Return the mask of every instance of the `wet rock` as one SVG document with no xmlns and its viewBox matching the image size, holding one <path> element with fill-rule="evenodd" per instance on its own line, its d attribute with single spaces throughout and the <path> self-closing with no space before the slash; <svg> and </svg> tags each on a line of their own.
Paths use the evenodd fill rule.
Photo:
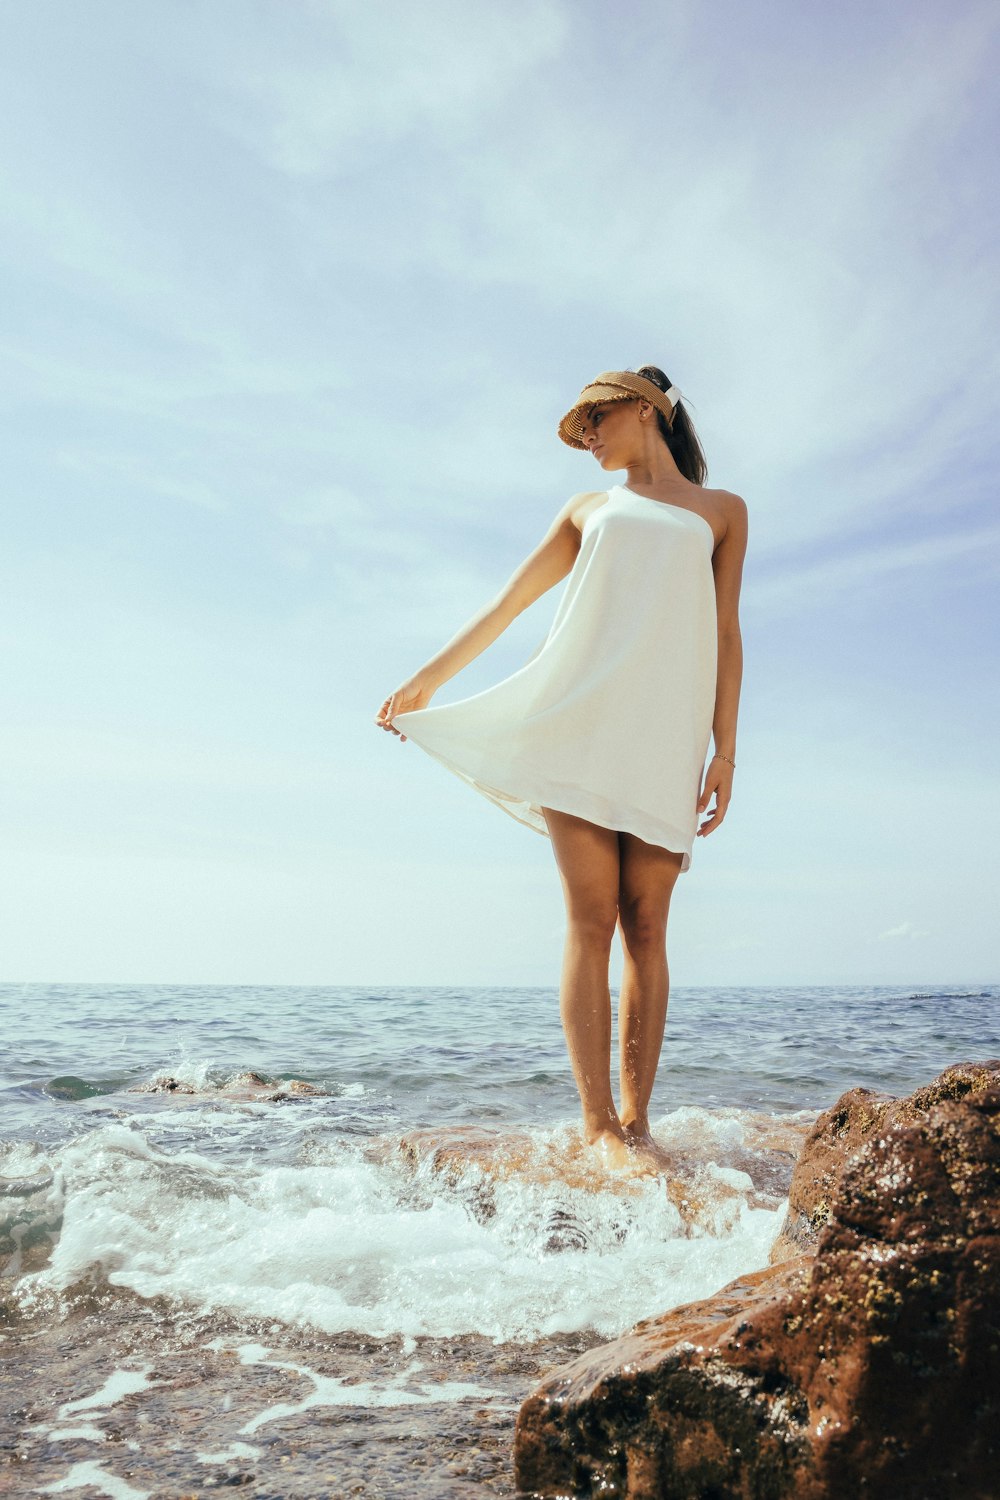
<svg viewBox="0 0 1000 1500">
<path fill-rule="evenodd" d="M 789 1147 L 797 1139 L 793 1130 L 747 1132 L 751 1139 L 729 1148 L 700 1141 L 697 1149 L 671 1149 L 667 1166 L 653 1179 L 642 1171 L 608 1170 L 595 1160 L 580 1131 L 568 1130 L 542 1143 L 525 1132 L 499 1132 L 485 1128 L 444 1126 L 413 1130 L 403 1137 L 372 1143 L 368 1154 L 382 1162 L 394 1154 L 416 1173 L 427 1173 L 462 1199 L 481 1223 L 496 1213 L 496 1185 L 509 1179 L 559 1191 L 566 1189 L 613 1195 L 624 1203 L 648 1195 L 654 1181 L 687 1233 L 718 1233 L 725 1216 L 735 1219 L 745 1207 L 776 1209 L 786 1194 L 792 1160 Z M 575 1216 L 560 1203 L 568 1218 L 549 1227 L 541 1247 L 548 1252 L 584 1248 L 586 1229 L 568 1221 Z"/>
<path fill-rule="evenodd" d="M 785 1221 L 770 1254 L 772 1264 L 815 1249 L 820 1229 L 829 1221 L 832 1201 L 848 1162 L 865 1144 L 894 1123 L 914 1121 L 936 1105 L 949 1100 L 956 1100 L 1000 1086 L 1000 1059 L 977 1064 L 959 1064 L 948 1068 L 928 1085 L 902 1098 L 858 1087 L 845 1093 L 831 1109 L 820 1115 L 802 1147 L 788 1190 L 789 1204 Z"/>
<path fill-rule="evenodd" d="M 259 1074 L 251 1072 L 238 1075 L 225 1085 L 226 1095 L 260 1099 L 266 1102 L 280 1102 L 292 1098 L 326 1097 L 327 1091 L 306 1081 L 298 1079 L 270 1080 Z"/>
<path fill-rule="evenodd" d="M 147 1094 L 154 1093 L 171 1093 L 185 1095 L 194 1095 L 197 1091 L 193 1086 L 168 1076 L 159 1075 L 151 1079 L 130 1087 L 126 1092 Z"/>
<path fill-rule="evenodd" d="M 549 1211 L 545 1226 L 545 1237 L 542 1248 L 547 1254 L 558 1254 L 567 1251 L 586 1251 L 590 1246 L 590 1236 L 587 1226 L 568 1210 L 557 1205 Z"/>
<path fill-rule="evenodd" d="M 522 1174 L 532 1165 L 535 1149 L 531 1136 L 525 1132 L 499 1132 L 480 1127 L 468 1126 L 455 1127 L 443 1126 L 413 1130 L 399 1140 L 398 1148 L 405 1159 L 413 1165 L 428 1162 L 432 1170 L 452 1182 L 457 1181 L 470 1167 L 477 1167 L 494 1177 L 509 1177 L 515 1174 Z"/>
<path fill-rule="evenodd" d="M 50 1188 L 53 1181 L 53 1174 L 50 1168 L 40 1168 L 30 1175 L 11 1177 L 0 1175 L 0 1204 L 5 1199 L 29 1198 Z"/>
<path fill-rule="evenodd" d="M 634 1500 L 856 1500 L 995 1500 L 1000 1490 L 1000 1141 L 1000 1088 L 986 1086 L 996 1064 L 951 1070 L 861 1130 L 883 1101 L 853 1098 L 840 1126 L 828 1122 L 818 1140 L 839 1128 L 848 1143 L 863 1133 L 864 1143 L 841 1164 L 814 1254 L 801 1255 L 734 1282 L 714 1297 L 645 1322 L 613 1344 L 591 1351 L 549 1376 L 521 1408 L 514 1449 L 518 1484 L 537 1495 L 619 1496 Z"/>
<path fill-rule="evenodd" d="M 97 1097 L 107 1092 L 106 1088 L 91 1083 L 74 1075 L 67 1075 L 51 1079 L 45 1086 L 45 1093 L 51 1098 L 72 1102 Z"/>
<path fill-rule="evenodd" d="M 397 1336 L 384 1341 L 350 1333 L 328 1334 L 314 1328 L 283 1327 L 194 1312 L 116 1292 L 90 1311 L 75 1307 L 55 1323 L 42 1319 L 5 1328 L 4 1357 L 0 1362 L 0 1494 L 27 1498 L 50 1490 L 85 1499 L 140 1492 L 160 1500 L 193 1500 L 216 1493 L 252 1494 L 256 1500 L 336 1500 L 353 1494 L 387 1500 L 506 1500 L 511 1495 L 510 1458 L 514 1404 L 527 1385 L 555 1362 L 567 1360 L 595 1341 L 590 1335 L 564 1335 L 517 1347 L 517 1356 L 482 1335 L 443 1340 L 421 1338 L 410 1352 Z M 127 1394 L 105 1390 L 106 1402 L 92 1400 L 114 1371 L 145 1374 Z M 481 1389 L 481 1394 L 459 1402 L 447 1394 L 447 1383 L 459 1379 Z M 82 1463 L 100 1464 L 86 1486 Z"/>
<path fill-rule="evenodd" d="M 306 1097 L 325 1097 L 326 1091 L 303 1080 L 273 1080 L 251 1070 L 235 1076 L 224 1085 L 199 1088 L 168 1075 L 159 1075 L 129 1088 L 126 1092 L 146 1094 L 165 1094 L 213 1099 L 223 1098 L 241 1101 L 281 1102 L 289 1098 Z"/>
<path fill-rule="evenodd" d="M 547 1378 L 520 1409 L 515 1437 L 515 1470 L 519 1488 L 543 1495 L 658 1497 L 741 1494 L 724 1486 L 746 1467 L 765 1465 L 776 1472 L 788 1468 L 785 1449 L 801 1424 L 803 1409 L 788 1410 L 780 1383 L 756 1380 L 726 1363 L 718 1351 L 752 1317 L 795 1289 L 809 1277 L 809 1257 L 739 1278 L 713 1297 L 639 1323 L 633 1331 L 608 1345 L 591 1350 Z"/>
</svg>

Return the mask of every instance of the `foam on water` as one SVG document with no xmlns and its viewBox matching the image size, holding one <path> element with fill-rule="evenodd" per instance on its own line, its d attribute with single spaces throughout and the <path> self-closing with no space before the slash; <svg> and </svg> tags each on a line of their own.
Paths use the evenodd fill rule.
<svg viewBox="0 0 1000 1500">
<path fill-rule="evenodd" d="M 55 1494 L 83 1488 L 93 1489 L 112 1500 L 149 1500 L 150 1492 L 136 1488 L 106 1469 L 97 1461 L 82 1461 L 73 1464 L 66 1475 L 48 1485 L 39 1488 L 38 1494 Z"/>
<path fill-rule="evenodd" d="M 106 1443 L 109 1434 L 96 1423 L 123 1398 L 155 1387 L 159 1382 L 151 1378 L 151 1365 L 137 1370 L 118 1369 L 112 1372 L 92 1394 L 61 1404 L 55 1422 L 29 1428 L 30 1432 L 43 1432 L 49 1444 L 87 1442 Z M 38 1493 L 57 1493 L 79 1488 L 92 1487 L 115 1500 L 144 1500 L 149 1492 L 137 1490 L 93 1459 L 72 1464 L 66 1475 L 53 1483 L 40 1489 Z M 87 1413 L 87 1419 L 80 1421 L 80 1413 Z"/>
<path fill-rule="evenodd" d="M 268 1359 L 269 1349 L 257 1343 L 236 1344 L 233 1349 L 242 1364 L 291 1371 L 311 1381 L 312 1389 L 299 1402 L 275 1404 L 254 1415 L 240 1430 L 242 1434 L 253 1435 L 264 1425 L 315 1407 L 389 1407 L 430 1404 L 473 1398 L 484 1402 L 500 1394 L 483 1385 L 454 1381 L 435 1381 L 430 1387 L 419 1378 L 425 1364 L 416 1358 L 383 1383 L 349 1381 L 322 1375 L 305 1363 Z M 230 1346 L 225 1339 L 216 1339 L 204 1347 L 227 1350 Z"/>
<path fill-rule="evenodd" d="M 115 1404 L 125 1396 L 147 1389 L 151 1384 L 149 1367 L 138 1370 L 118 1370 L 111 1373 L 99 1389 L 90 1395 L 65 1403 L 60 1407 L 59 1415 L 62 1419 L 79 1412 L 105 1408 Z"/>
<path fill-rule="evenodd" d="M 214 1453 L 197 1451 L 195 1455 L 198 1462 L 205 1464 L 228 1464 L 243 1458 L 255 1459 L 259 1457 L 262 1451 L 260 1448 L 238 1441 L 229 1444 L 224 1450 Z"/>
<path fill-rule="evenodd" d="M 52 1250 L 44 1263 L 20 1276 L 14 1295 L 25 1313 L 100 1285 L 173 1300 L 198 1310 L 375 1337 L 480 1334 L 500 1343 L 589 1328 L 612 1337 L 653 1312 L 709 1294 L 737 1275 L 765 1264 L 783 1215 L 784 1199 L 764 1185 L 768 1151 L 753 1144 L 760 1117 L 687 1108 L 655 1122 L 657 1137 L 678 1162 L 677 1177 L 642 1180 L 581 1172 L 574 1130 L 566 1126 L 523 1132 L 520 1155 L 507 1153 L 502 1136 L 485 1156 L 453 1147 L 446 1157 L 404 1150 L 398 1137 L 355 1143 L 337 1137 L 299 1139 L 291 1163 L 221 1160 L 189 1146 L 155 1144 L 157 1116 L 103 1125 L 50 1153 L 51 1179 L 19 1204 L 18 1235 L 48 1233 Z M 34 1153 L 23 1165 L 37 1175 L 42 1164 Z"/>
</svg>

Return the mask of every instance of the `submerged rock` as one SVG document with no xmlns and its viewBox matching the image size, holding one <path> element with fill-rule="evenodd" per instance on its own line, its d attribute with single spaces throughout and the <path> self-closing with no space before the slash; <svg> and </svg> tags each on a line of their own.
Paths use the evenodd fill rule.
<svg viewBox="0 0 1000 1500">
<path fill-rule="evenodd" d="M 790 1146 L 805 1136 L 805 1123 L 769 1130 L 754 1118 L 726 1122 L 721 1133 L 689 1119 L 662 1147 L 665 1165 L 654 1176 L 639 1161 L 635 1167 L 609 1168 L 589 1147 L 580 1128 L 561 1126 L 546 1133 L 447 1125 L 412 1130 L 402 1137 L 386 1136 L 368 1143 L 365 1157 L 408 1178 L 410 1197 L 457 1202 L 482 1226 L 502 1218 L 501 1234 L 515 1233 L 522 1244 L 542 1255 L 591 1252 L 602 1255 L 636 1236 L 654 1235 L 655 1241 L 711 1239 L 714 1249 L 724 1249 L 728 1239 L 747 1231 L 747 1215 L 757 1210 L 779 1214 L 787 1194 L 794 1158 Z"/>
<path fill-rule="evenodd" d="M 100 1096 L 109 1090 L 73 1075 L 67 1075 L 52 1079 L 44 1086 L 45 1092 L 50 1098 L 73 1102 Z"/>
<path fill-rule="evenodd" d="M 562 1130 L 542 1139 L 523 1131 L 499 1131 L 473 1126 L 442 1126 L 412 1130 L 400 1139 L 377 1142 L 368 1154 L 381 1161 L 397 1154 L 411 1169 L 426 1171 L 455 1190 L 475 1184 L 480 1204 L 489 1205 L 496 1185 L 507 1180 L 550 1189 L 608 1193 L 623 1200 L 658 1192 L 676 1214 L 679 1233 L 720 1233 L 727 1217 L 735 1219 L 743 1208 L 777 1208 L 788 1191 L 796 1132 L 791 1126 L 765 1131 L 756 1120 L 740 1131 L 739 1145 L 727 1147 L 714 1140 L 700 1142 L 700 1149 L 672 1148 L 664 1152 L 670 1164 L 653 1177 L 641 1170 L 609 1169 L 596 1160 L 579 1129 Z M 576 1230 L 567 1235 L 556 1225 L 552 1248 L 584 1247 Z"/>
<path fill-rule="evenodd" d="M 815 1203 L 826 1202 L 814 1249 L 733 1282 L 713 1297 L 644 1322 L 623 1338 L 588 1353 L 549 1376 L 522 1406 L 517 1425 L 515 1459 L 519 1487 L 540 1496 L 619 1496 L 634 1500 L 848 1500 L 996 1500 L 1000 1486 L 1000 1126 L 1000 1068 L 994 1064 L 952 1069 L 905 1100 L 883 1100 L 851 1091 L 813 1131 Z M 844 1142 L 839 1164 L 830 1142 Z"/>
<path fill-rule="evenodd" d="M 171 1076 L 160 1074 L 148 1080 L 130 1087 L 127 1093 L 160 1094 L 203 1097 L 209 1099 L 225 1098 L 245 1101 L 280 1102 L 290 1098 L 326 1096 L 326 1091 L 303 1080 L 271 1080 L 256 1072 L 248 1071 L 235 1076 L 224 1085 L 199 1088 Z"/>
<path fill-rule="evenodd" d="M 166 1075 L 158 1075 L 151 1079 L 129 1087 L 128 1093 L 169 1093 L 183 1095 L 193 1095 L 197 1092 L 193 1085 L 187 1083 Z"/>
</svg>

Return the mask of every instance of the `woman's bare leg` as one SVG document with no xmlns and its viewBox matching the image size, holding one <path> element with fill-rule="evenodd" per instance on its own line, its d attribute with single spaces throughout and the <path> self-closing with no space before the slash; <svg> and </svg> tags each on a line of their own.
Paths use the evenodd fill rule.
<svg viewBox="0 0 1000 1500">
<path fill-rule="evenodd" d="M 624 960 L 618 1019 L 620 1051 L 621 1122 L 630 1141 L 639 1147 L 656 1150 L 649 1132 L 648 1109 L 661 1051 L 668 1005 L 669 977 L 666 949 L 666 931 L 670 900 L 681 866 L 681 855 L 647 843 L 632 834 L 620 833 L 620 887 L 618 900 Z"/>
<path fill-rule="evenodd" d="M 543 808 L 563 887 L 568 921 L 560 988 L 561 1017 L 582 1106 L 584 1134 L 590 1144 L 600 1146 L 608 1161 L 620 1165 L 629 1159 L 625 1133 L 613 1099 L 610 1081 L 611 1011 L 609 980 L 610 951 L 617 919 L 620 872 L 618 833 L 572 815 Z"/>
</svg>

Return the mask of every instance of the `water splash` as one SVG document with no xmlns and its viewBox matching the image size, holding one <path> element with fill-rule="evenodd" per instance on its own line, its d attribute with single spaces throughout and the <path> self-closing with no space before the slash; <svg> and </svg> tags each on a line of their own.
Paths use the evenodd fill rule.
<svg viewBox="0 0 1000 1500">
<path fill-rule="evenodd" d="M 199 1309 L 336 1332 L 356 1331 L 377 1337 L 480 1334 L 500 1343 L 589 1328 L 609 1338 L 664 1307 L 701 1297 L 742 1272 L 764 1264 L 781 1220 L 792 1138 L 805 1132 L 805 1120 L 687 1109 L 664 1116 L 653 1128 L 677 1166 L 662 1177 L 644 1178 L 595 1170 L 574 1126 L 515 1132 L 419 1131 L 356 1142 L 313 1134 L 297 1141 L 293 1161 L 222 1160 L 203 1150 L 153 1143 L 156 1118 L 104 1125 L 51 1153 L 51 1176 L 19 1203 L 21 1243 L 33 1231 L 48 1235 L 46 1261 L 17 1275 L 11 1301 L 24 1317 L 114 1288 Z"/>
</svg>

